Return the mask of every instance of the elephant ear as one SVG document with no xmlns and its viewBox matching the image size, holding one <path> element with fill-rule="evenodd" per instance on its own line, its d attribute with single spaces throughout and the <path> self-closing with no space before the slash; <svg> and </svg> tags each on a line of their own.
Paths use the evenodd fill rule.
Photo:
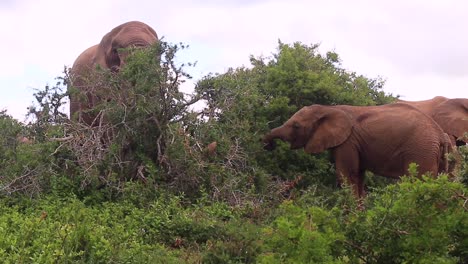
<svg viewBox="0 0 468 264">
<path fill-rule="evenodd" d="M 118 71 L 120 68 L 121 62 L 119 54 L 117 49 L 119 49 L 112 44 L 114 43 L 111 43 L 106 49 L 106 54 L 105 58 L 107 67 L 110 69 L 114 72 Z"/>
<path fill-rule="evenodd" d="M 468 132 L 468 99 L 457 98 L 459 99 L 451 99 L 439 105 L 434 109 L 432 117 L 447 134 L 453 135 L 458 138 L 463 136 L 465 132 Z M 468 143 L 468 139 L 463 139 L 464 142 Z"/>
<path fill-rule="evenodd" d="M 110 32 L 105 35 L 102 39 L 99 45 L 97 54 L 96 58 L 96 62 L 102 66 L 114 71 L 120 67 L 120 58 L 118 52 L 118 47 L 115 46 L 114 40 L 117 35 L 121 30 L 121 26 L 115 28 Z"/>
<path fill-rule="evenodd" d="M 343 143 L 350 135 L 352 131 L 353 126 L 353 122 L 351 118 L 342 110 L 337 108 L 330 107 L 326 107 L 323 116 L 319 119 L 315 125 L 315 128 L 306 144 L 305 149 L 306 153 L 318 153 L 322 152 L 327 149 L 335 147 Z"/>
</svg>

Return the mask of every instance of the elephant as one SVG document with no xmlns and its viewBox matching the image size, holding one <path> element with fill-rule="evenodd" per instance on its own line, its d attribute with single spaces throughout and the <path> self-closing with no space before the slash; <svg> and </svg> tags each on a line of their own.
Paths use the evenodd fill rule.
<svg viewBox="0 0 468 264">
<path fill-rule="evenodd" d="M 411 105 L 419 109 L 419 110 L 433 118 L 436 123 L 449 135 L 453 144 L 457 146 L 468 144 L 468 137 L 464 137 L 464 133 L 468 132 L 468 99 L 464 98 L 460 98 L 450 99 L 442 96 L 438 96 L 428 100 L 418 101 L 410 101 L 398 100 L 398 102 Z"/>
<path fill-rule="evenodd" d="M 334 106 L 314 105 L 303 107 L 281 126 L 273 129 L 263 137 L 264 149 L 269 150 L 275 149 L 275 138 L 290 143 L 291 150 L 303 148 L 306 153 L 314 154 L 330 149 L 335 165 L 337 182 L 341 183 L 345 181 L 351 185 L 354 193 L 358 197 L 364 197 L 364 171 L 368 170 L 379 175 L 391 178 L 398 178 L 406 173 L 411 162 L 417 163 L 419 174 L 429 172 L 435 176 L 448 170 L 448 163 L 446 154 L 452 151 L 452 144 L 446 133 L 429 117 L 410 105 L 402 103 L 397 103 L 379 106 L 358 106 L 338 105 Z"/>
<path fill-rule="evenodd" d="M 212 142 L 206 146 L 205 150 L 203 151 L 209 156 L 213 156 L 215 154 L 217 147 L 217 141 L 214 141 Z"/>
<path fill-rule="evenodd" d="M 75 61 L 70 72 L 71 78 L 71 86 L 83 94 L 86 95 L 84 99 L 79 98 L 79 95 L 69 91 L 70 101 L 70 117 L 88 125 L 96 125 L 96 114 L 92 114 L 89 110 L 93 108 L 101 102 L 100 98 L 94 94 L 93 88 L 89 87 L 87 79 L 92 77 L 97 65 L 104 69 L 117 73 L 124 64 L 129 52 L 125 49 L 133 47 L 138 48 L 150 46 L 158 41 L 158 36 L 154 29 L 144 23 L 137 21 L 131 21 L 118 26 L 113 29 L 103 37 L 100 43 L 90 47 L 81 53 Z"/>
</svg>

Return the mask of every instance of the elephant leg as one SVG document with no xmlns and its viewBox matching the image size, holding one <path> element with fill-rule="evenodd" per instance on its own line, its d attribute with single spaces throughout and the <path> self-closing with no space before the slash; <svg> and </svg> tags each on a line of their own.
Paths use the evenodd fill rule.
<svg viewBox="0 0 468 264">
<path fill-rule="evenodd" d="M 417 153 L 411 157 L 407 158 L 405 164 L 404 169 L 405 167 L 405 171 L 400 174 L 403 175 L 405 174 L 408 175 L 408 170 L 410 166 L 411 163 L 416 163 L 418 166 L 418 175 L 416 176 L 420 177 L 424 174 L 430 173 L 432 177 L 437 177 L 439 171 L 439 167 L 443 165 L 439 164 L 441 163 L 440 158 L 442 158 L 438 155 L 432 156 L 434 155 L 426 155 L 431 153 L 431 151 L 425 150 L 421 150 L 420 153 Z"/>
<path fill-rule="evenodd" d="M 335 162 L 335 168 L 336 172 L 337 184 L 341 185 L 345 183 L 350 185 L 355 195 L 360 198 L 365 195 L 364 188 L 364 175 L 363 170 L 360 166 L 359 155 L 357 151 L 350 146 L 341 146 L 335 149 L 333 155 Z"/>
</svg>

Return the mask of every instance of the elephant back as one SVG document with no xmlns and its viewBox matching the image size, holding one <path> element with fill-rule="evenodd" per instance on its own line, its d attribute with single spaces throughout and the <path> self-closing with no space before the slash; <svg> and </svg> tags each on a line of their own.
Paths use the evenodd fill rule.
<svg viewBox="0 0 468 264">
<path fill-rule="evenodd" d="M 91 95 L 87 91 L 89 90 L 88 83 L 88 78 L 91 76 L 95 66 L 94 61 L 98 47 L 98 45 L 94 45 L 81 53 L 75 61 L 70 71 L 70 86 L 73 87 L 73 91 L 69 89 L 70 105 L 70 117 L 74 119 L 82 120 L 83 118 L 87 119 L 91 119 L 92 117 L 87 118 L 82 116 L 80 117 L 74 117 L 77 112 L 83 109 L 88 109 L 94 100 Z M 79 99 L 78 90 L 80 94 L 81 93 L 85 92 L 88 101 L 81 100 Z M 84 122 L 88 123 L 92 122 L 92 120 L 87 120 Z"/>
<path fill-rule="evenodd" d="M 413 101 L 397 100 L 397 103 L 403 103 L 408 104 L 414 107 L 415 107 L 422 112 L 430 116 L 432 115 L 434 108 L 435 107 L 449 100 L 448 98 L 440 96 L 437 96 L 433 98 L 428 100 L 417 101 Z"/>
</svg>

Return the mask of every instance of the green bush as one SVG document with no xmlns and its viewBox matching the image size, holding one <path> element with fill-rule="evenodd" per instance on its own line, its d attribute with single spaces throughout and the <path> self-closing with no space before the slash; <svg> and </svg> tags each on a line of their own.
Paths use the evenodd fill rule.
<svg viewBox="0 0 468 264">
<path fill-rule="evenodd" d="M 179 261 L 180 254 L 170 248 L 189 248 L 195 244 L 203 244 L 210 239 L 214 239 L 224 232 L 222 228 L 224 221 L 232 217 L 232 213 L 222 204 L 190 206 L 184 206 L 177 196 L 162 198 L 154 201 L 146 207 L 140 208 L 124 201 L 117 203 L 107 202 L 100 205 L 86 205 L 81 201 L 72 197 L 65 199 L 52 196 L 35 202 L 19 201 L 17 205 L 1 204 L 2 215 L 0 217 L 0 256 L 5 263 L 31 262 L 42 263 L 56 262 L 63 263 L 87 262 L 98 263 L 120 262 L 141 263 L 175 263 Z"/>
<path fill-rule="evenodd" d="M 324 197 L 316 194 L 313 207 L 305 203 L 295 203 L 288 201 L 282 204 L 274 221 L 264 229 L 264 248 L 258 260 L 265 263 L 281 263 L 285 262 L 304 263 L 340 263 L 345 262 L 362 263 L 462 263 L 468 256 L 468 217 L 466 205 L 468 189 L 461 184 L 449 180 L 447 176 L 442 176 L 436 179 L 426 177 L 419 179 L 412 177 L 403 178 L 401 182 L 376 190 L 365 200 L 364 209 L 359 209 L 356 203 L 344 203 L 337 199 L 335 206 L 324 202 Z M 349 192 L 344 192 L 339 196 L 345 200 L 353 197 L 349 196 Z M 313 194 L 308 197 L 309 202 L 315 198 Z"/>
<path fill-rule="evenodd" d="M 22 194 L 30 196 L 35 196 L 43 192 L 47 192 L 51 190 L 50 186 L 54 176 L 58 175 L 57 168 L 53 162 L 55 159 L 54 152 L 59 145 L 55 142 L 38 142 L 35 137 L 30 137 L 30 127 L 24 125 L 11 117 L 4 112 L 0 112 L 0 196 L 9 196 L 15 194 Z"/>
<path fill-rule="evenodd" d="M 146 199 L 144 193 L 123 194 L 116 202 L 89 202 L 73 197 L 50 195 L 37 200 L 25 198 L 4 198 L 0 200 L 0 256 L 5 263 L 32 262 L 46 263 L 51 262 L 69 263 L 82 262 L 105 263 L 113 262 L 148 263 L 202 262 L 207 263 L 281 263 L 285 262 L 306 263 L 422 263 L 433 261 L 440 263 L 460 263 L 467 258 L 468 218 L 466 204 L 468 189 L 463 184 L 442 176 L 436 179 L 427 177 L 420 179 L 405 176 L 400 182 L 381 189 L 374 189 L 364 201 L 362 209 L 358 204 L 348 187 L 339 192 L 321 192 L 318 185 L 302 193 L 296 201 L 290 200 L 283 202 L 279 208 L 233 207 L 225 203 L 213 202 L 207 193 L 195 202 L 163 192 Z"/>
<path fill-rule="evenodd" d="M 261 253 L 261 229 L 256 225 L 247 221 L 236 219 L 232 221 L 224 223 L 222 228 L 223 232 L 218 237 L 214 237 L 207 241 L 206 242 L 202 260 L 203 263 L 256 263 L 257 255 Z"/>
<path fill-rule="evenodd" d="M 458 148 L 458 152 L 459 156 L 454 158 L 458 163 L 455 173 L 460 180 L 461 182 L 465 184 L 465 186 L 468 186 L 468 146 L 461 146 L 459 147 Z"/>
<path fill-rule="evenodd" d="M 386 263 L 405 262 L 418 263 L 430 261 L 455 263 L 467 258 L 468 232 L 468 215 L 464 206 L 466 199 L 463 194 L 468 190 L 463 185 L 451 181 L 444 175 L 436 179 L 425 177 L 421 179 L 413 177 L 403 178 L 401 182 L 394 185 L 390 185 L 382 190 L 371 194 L 369 198 L 369 209 L 358 213 L 351 221 L 347 228 L 348 244 L 354 247 L 349 249 L 350 256 L 362 259 L 369 263 Z"/>
<path fill-rule="evenodd" d="M 335 255 L 339 256 L 341 244 L 338 242 L 344 240 L 344 234 L 339 221 L 331 212 L 318 207 L 310 207 L 305 209 L 295 205 L 290 201 L 287 201 L 281 205 L 279 216 L 275 220 L 270 227 L 265 228 L 263 237 L 265 244 L 265 250 L 259 258 L 259 263 L 282 263 L 286 262 L 299 263 L 338 263 L 339 259 Z"/>
</svg>

